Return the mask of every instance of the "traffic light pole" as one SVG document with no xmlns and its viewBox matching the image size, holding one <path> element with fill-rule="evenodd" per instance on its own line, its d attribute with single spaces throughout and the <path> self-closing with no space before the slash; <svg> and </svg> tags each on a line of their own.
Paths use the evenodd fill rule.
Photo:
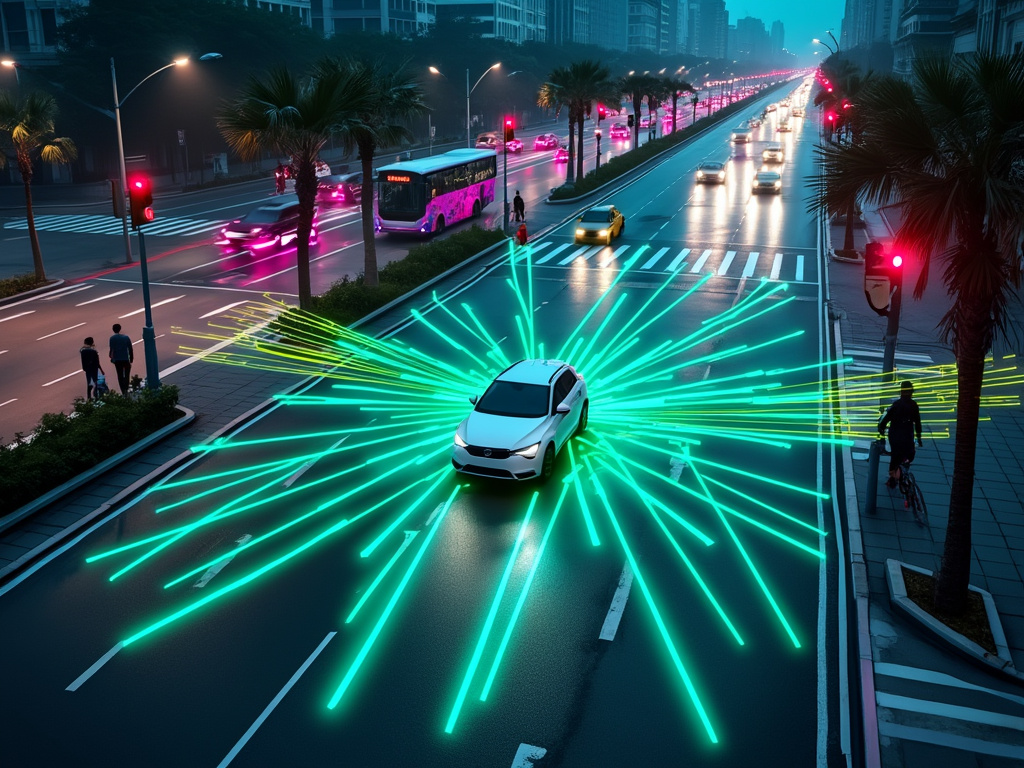
<svg viewBox="0 0 1024 768">
<path fill-rule="evenodd" d="M 883 383 L 889 385 L 894 384 L 894 361 L 901 314 L 903 271 L 901 266 L 890 271 L 893 282 L 893 289 L 887 315 L 887 325 L 884 343 L 882 367 Z M 877 440 L 872 443 L 869 452 L 867 491 L 865 502 L 865 513 L 875 514 L 876 504 L 880 457 L 884 444 L 884 440 Z M 880 415 L 889 406 L 884 396 L 879 403 Z"/>
<path fill-rule="evenodd" d="M 159 374 L 159 367 L 155 342 L 155 330 L 153 326 L 148 269 L 145 246 L 144 234 L 140 227 L 138 234 L 143 297 L 145 313 L 145 326 L 142 333 L 146 366 L 146 383 L 148 389 L 155 390 L 160 387 Z"/>
</svg>

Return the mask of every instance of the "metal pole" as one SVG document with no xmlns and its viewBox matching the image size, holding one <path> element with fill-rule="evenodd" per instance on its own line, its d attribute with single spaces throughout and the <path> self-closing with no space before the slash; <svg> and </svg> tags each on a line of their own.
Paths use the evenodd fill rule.
<svg viewBox="0 0 1024 768">
<path fill-rule="evenodd" d="M 601 134 L 600 130 L 595 132 L 596 142 L 596 158 L 595 171 L 600 168 L 601 160 Z"/>
<path fill-rule="evenodd" d="M 894 384 L 894 359 L 900 319 L 902 298 L 902 268 L 896 275 L 893 292 L 887 314 L 887 327 L 884 339 L 883 362 L 882 372 L 884 385 Z M 869 454 L 867 489 L 865 508 L 866 513 L 873 514 L 875 510 L 879 471 L 879 456 L 882 445 L 877 441 L 872 444 Z M 879 399 L 879 413 L 883 414 L 889 404 L 884 397 Z"/>
<path fill-rule="evenodd" d="M 503 194 L 504 198 L 503 213 L 503 231 L 507 236 L 509 228 L 509 203 L 507 193 L 508 188 L 507 181 L 507 157 L 508 153 L 507 146 L 503 143 L 503 153 L 504 157 L 503 166 Z"/>
<path fill-rule="evenodd" d="M 467 67 L 466 72 L 466 121 L 467 143 L 467 148 L 472 148 L 473 144 L 471 139 L 470 130 L 470 99 L 469 70 Z"/>
<path fill-rule="evenodd" d="M 118 97 L 114 58 L 111 57 L 110 62 L 115 112 L 115 120 L 118 144 L 120 181 L 122 200 L 122 225 L 126 259 L 126 263 L 133 262 L 127 216 L 127 189 L 126 172 L 120 114 L 120 103 Z"/>
<path fill-rule="evenodd" d="M 428 112 L 428 155 L 432 156 L 433 135 L 433 131 L 431 121 L 431 116 Z"/>
<path fill-rule="evenodd" d="M 148 389 L 153 390 L 160 388 L 159 373 L 159 367 L 155 342 L 155 331 L 153 325 L 148 272 L 143 231 L 139 228 L 138 233 L 140 252 L 140 262 L 142 281 L 143 298 L 145 311 L 145 326 L 142 332 L 146 365 L 146 380 Z"/>
</svg>

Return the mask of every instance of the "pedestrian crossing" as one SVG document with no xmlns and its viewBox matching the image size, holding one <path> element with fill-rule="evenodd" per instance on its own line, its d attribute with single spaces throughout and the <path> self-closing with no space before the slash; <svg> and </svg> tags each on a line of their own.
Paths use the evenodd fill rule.
<svg viewBox="0 0 1024 768">
<path fill-rule="evenodd" d="M 817 263 L 813 255 L 772 249 L 760 250 L 742 250 L 714 245 L 709 247 L 647 244 L 599 245 L 579 245 L 573 242 L 559 242 L 555 240 L 542 240 L 527 247 L 526 253 L 531 254 L 533 265 L 552 268 L 575 269 L 582 265 L 599 269 L 626 269 L 649 274 L 677 272 L 681 275 L 705 276 L 709 271 L 718 277 L 737 279 L 759 279 L 763 277 L 770 280 L 800 283 L 817 283 Z"/>
<path fill-rule="evenodd" d="M 65 232 L 89 234 L 121 235 L 123 231 L 121 220 L 112 216 L 92 215 L 51 215 L 45 214 L 34 216 L 36 229 L 40 231 Z M 160 218 L 145 226 L 145 234 L 156 236 L 188 235 L 213 231 L 223 226 L 223 222 L 205 219 L 171 218 Z M 4 223 L 4 229 L 28 230 L 27 219 L 21 218 Z"/>
</svg>

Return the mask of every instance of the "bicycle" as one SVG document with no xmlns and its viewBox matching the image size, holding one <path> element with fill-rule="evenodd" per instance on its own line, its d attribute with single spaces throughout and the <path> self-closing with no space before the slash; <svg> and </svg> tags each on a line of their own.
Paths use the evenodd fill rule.
<svg viewBox="0 0 1024 768">
<path fill-rule="evenodd" d="M 904 459 L 897 471 L 897 487 L 904 499 L 904 507 L 911 511 L 917 523 L 923 527 L 928 527 L 927 508 L 923 494 L 910 469 L 911 463 L 909 459 Z M 885 449 L 884 439 L 881 439 L 881 454 L 891 456 L 891 452 Z"/>
</svg>

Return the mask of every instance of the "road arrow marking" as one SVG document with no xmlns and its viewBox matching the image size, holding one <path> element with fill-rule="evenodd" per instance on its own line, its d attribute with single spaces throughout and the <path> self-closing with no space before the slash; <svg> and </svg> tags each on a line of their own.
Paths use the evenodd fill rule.
<svg viewBox="0 0 1024 768">
<path fill-rule="evenodd" d="M 203 588 L 226 566 L 235 558 L 234 554 L 219 561 L 213 565 L 193 584 L 193 588 Z M 245 544 L 254 537 L 250 534 L 246 534 L 235 541 L 236 545 L 241 546 Z"/>
<path fill-rule="evenodd" d="M 290 476 L 281 484 L 287 488 L 293 484 L 321 458 L 323 454 L 304 463 Z M 348 439 L 349 435 L 346 435 L 330 446 L 327 452 L 332 451 Z"/>
<path fill-rule="evenodd" d="M 533 768 L 535 762 L 541 759 L 547 754 L 547 749 L 523 743 L 521 743 L 517 751 L 514 759 L 511 768 Z"/>
</svg>

